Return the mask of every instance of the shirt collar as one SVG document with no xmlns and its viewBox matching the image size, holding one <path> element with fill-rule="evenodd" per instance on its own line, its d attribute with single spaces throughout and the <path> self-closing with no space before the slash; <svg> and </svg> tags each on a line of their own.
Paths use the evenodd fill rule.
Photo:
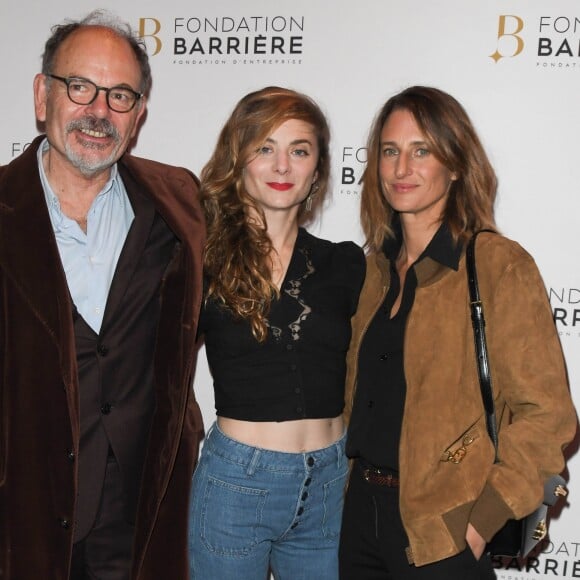
<svg viewBox="0 0 580 580">
<path fill-rule="evenodd" d="M 459 266 L 459 262 L 463 248 L 461 244 L 454 241 L 448 226 L 443 222 L 423 252 L 418 258 L 416 263 L 428 257 L 442 265 L 457 271 Z M 386 238 L 383 244 L 383 250 L 386 256 L 390 260 L 394 261 L 400 249 L 402 241 L 402 233 L 399 219 L 392 225 L 396 236 L 391 238 Z"/>
<path fill-rule="evenodd" d="M 429 257 L 441 264 L 450 268 L 456 271 L 458 270 L 459 262 L 463 249 L 462 244 L 454 241 L 448 226 L 444 221 L 419 259 Z"/>
<path fill-rule="evenodd" d="M 50 216 L 54 227 L 60 225 L 64 219 L 68 219 L 62 212 L 58 198 L 51 187 L 45 172 L 43 162 L 43 154 L 49 149 L 50 145 L 46 137 L 41 143 L 37 153 L 37 159 L 39 174 Z M 109 178 L 104 186 L 97 196 L 97 198 L 105 195 L 110 192 L 120 191 L 120 177 L 116 162 L 111 168 Z"/>
</svg>

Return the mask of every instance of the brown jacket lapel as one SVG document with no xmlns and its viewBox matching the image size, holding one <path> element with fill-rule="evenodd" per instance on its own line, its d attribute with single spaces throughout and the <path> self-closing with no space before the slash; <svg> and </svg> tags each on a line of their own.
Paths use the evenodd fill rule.
<svg viewBox="0 0 580 580">
<path fill-rule="evenodd" d="M 0 260 L 7 274 L 19 288 L 32 310 L 45 327 L 47 332 L 59 347 L 61 366 L 65 382 L 69 388 L 76 379 L 76 361 L 74 355 L 74 337 L 72 329 L 72 304 L 51 224 L 38 171 L 36 154 L 43 137 L 38 137 L 19 158 L 0 170 Z"/>
</svg>

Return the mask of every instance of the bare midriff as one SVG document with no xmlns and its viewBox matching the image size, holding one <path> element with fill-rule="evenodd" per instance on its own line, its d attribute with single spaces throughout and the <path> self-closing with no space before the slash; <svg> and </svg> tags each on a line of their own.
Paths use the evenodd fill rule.
<svg viewBox="0 0 580 580">
<path fill-rule="evenodd" d="M 265 422 L 245 421 L 223 417 L 218 417 L 218 425 L 221 431 L 230 438 L 250 446 L 276 451 L 291 453 L 307 452 L 325 448 L 329 446 L 341 438 L 344 432 L 344 423 L 341 415 L 333 418 L 315 419 L 303 419 L 291 421 L 275 422 Z"/>
</svg>

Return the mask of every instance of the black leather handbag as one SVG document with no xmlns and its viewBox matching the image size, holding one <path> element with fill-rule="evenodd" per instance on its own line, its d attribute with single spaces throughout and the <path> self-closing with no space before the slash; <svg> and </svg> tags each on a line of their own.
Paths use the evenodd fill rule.
<svg viewBox="0 0 580 580">
<path fill-rule="evenodd" d="M 548 507 L 554 505 L 558 499 L 567 495 L 564 479 L 559 475 L 551 476 L 545 483 L 543 503 L 532 513 L 521 519 L 510 519 L 497 533 L 488 544 L 486 550 L 490 555 L 525 558 L 546 536 L 548 531 Z M 466 249 L 466 260 L 472 321 L 476 356 L 482 399 L 485 407 L 487 431 L 495 449 L 495 462 L 499 462 L 498 453 L 498 436 L 492 385 L 486 339 L 484 314 L 478 286 L 475 258 L 475 241 L 479 231 L 471 237 Z"/>
</svg>

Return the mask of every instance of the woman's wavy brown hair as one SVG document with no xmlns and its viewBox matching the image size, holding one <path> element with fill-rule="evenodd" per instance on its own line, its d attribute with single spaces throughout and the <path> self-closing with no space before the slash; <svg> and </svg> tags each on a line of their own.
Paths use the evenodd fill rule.
<svg viewBox="0 0 580 580">
<path fill-rule="evenodd" d="M 207 223 L 208 235 L 204 261 L 204 269 L 208 285 L 205 297 L 215 299 L 237 317 L 249 320 L 254 335 L 261 343 L 267 337 L 267 319 L 272 299 L 280 294 L 271 277 L 273 247 L 267 232 L 264 213 L 244 188 L 244 170 L 268 137 L 285 121 L 296 120 L 307 122 L 313 126 L 318 146 L 317 181 L 318 188 L 313 198 L 312 209 L 320 205 L 327 189 L 330 171 L 329 146 L 330 135 L 326 118 L 316 103 L 304 94 L 280 87 L 267 87 L 242 97 L 220 133 L 213 155 L 201 173 L 201 197 Z M 252 219 L 250 215 L 258 215 L 261 219 Z M 299 217 L 305 218 L 303 207 Z"/>
<path fill-rule="evenodd" d="M 497 185 L 495 173 L 467 113 L 458 101 L 447 93 L 433 87 L 413 86 L 390 98 L 377 115 L 371 128 L 368 141 L 368 162 L 362 178 L 363 186 L 361 194 L 361 223 L 366 236 L 365 246 L 372 252 L 380 251 L 384 238 L 393 237 L 393 220 L 397 214 L 386 200 L 379 172 L 381 148 L 381 132 L 389 116 L 396 110 L 406 110 L 412 114 L 434 155 L 448 170 L 456 174 L 457 179 L 451 183 L 449 194 L 442 218 L 448 225 L 454 240 L 465 242 L 474 231 L 485 228 L 495 230 L 494 207 Z"/>
</svg>

